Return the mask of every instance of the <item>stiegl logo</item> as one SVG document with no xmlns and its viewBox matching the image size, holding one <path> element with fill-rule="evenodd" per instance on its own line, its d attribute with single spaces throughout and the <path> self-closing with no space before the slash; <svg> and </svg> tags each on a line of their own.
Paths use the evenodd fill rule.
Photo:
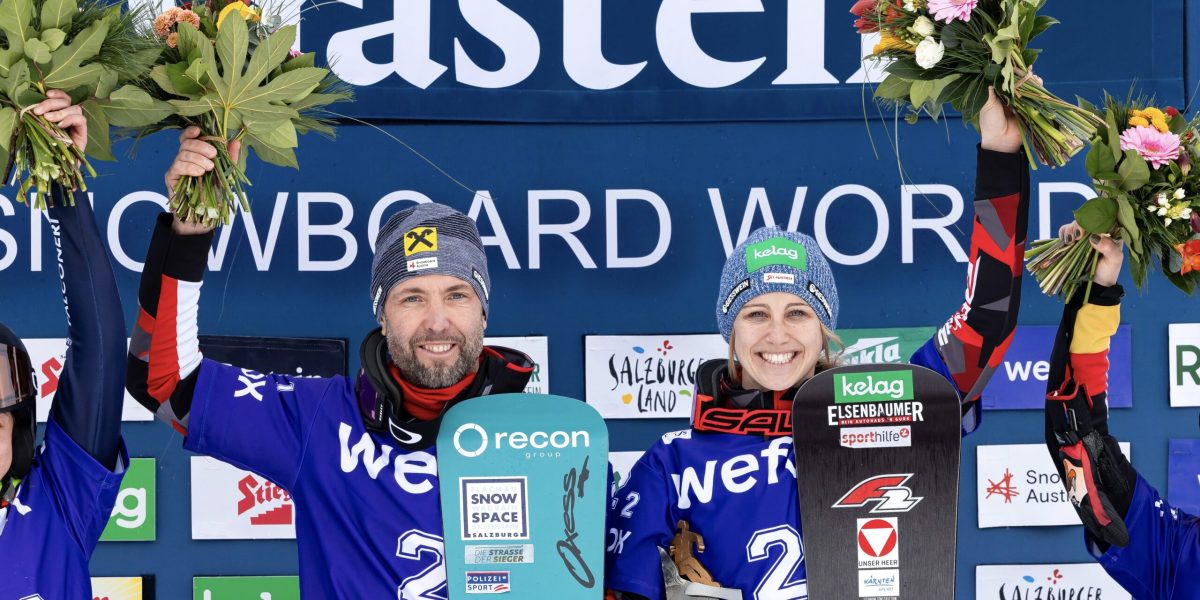
<svg viewBox="0 0 1200 600">
<path fill-rule="evenodd" d="M 454 448 L 464 457 L 473 458 L 479 457 L 490 448 L 507 448 L 515 450 L 524 450 L 528 449 L 539 450 L 590 447 L 590 435 L 587 431 L 519 432 L 498 432 L 491 436 L 482 426 L 476 423 L 465 423 L 458 428 L 453 437 Z M 527 452 L 527 457 L 548 457 L 549 453 L 541 453 Z"/>
</svg>

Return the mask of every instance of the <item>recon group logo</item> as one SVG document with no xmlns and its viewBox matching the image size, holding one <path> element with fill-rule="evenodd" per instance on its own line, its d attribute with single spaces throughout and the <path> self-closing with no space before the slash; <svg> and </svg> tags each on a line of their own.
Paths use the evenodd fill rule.
<svg viewBox="0 0 1200 600">
<path fill-rule="evenodd" d="M 914 497 L 912 489 L 904 485 L 914 474 L 898 474 L 878 475 L 862 481 L 855 486 L 834 504 L 831 508 L 860 508 L 872 505 L 870 513 L 897 513 L 908 512 L 921 501 L 924 497 Z"/>
<path fill-rule="evenodd" d="M 497 594 L 511 591 L 510 580 L 510 571 L 467 571 L 466 576 L 466 585 L 465 592 L 469 594 Z"/>
<path fill-rule="evenodd" d="M 591 445 L 589 432 L 581 430 L 572 431 L 497 432 L 491 438 L 483 426 L 476 423 L 465 423 L 458 428 L 453 437 L 453 445 L 459 454 L 468 458 L 478 458 L 491 448 L 519 450 L 526 450 L 524 458 L 556 458 L 561 457 L 560 449 L 586 447 Z"/>
</svg>

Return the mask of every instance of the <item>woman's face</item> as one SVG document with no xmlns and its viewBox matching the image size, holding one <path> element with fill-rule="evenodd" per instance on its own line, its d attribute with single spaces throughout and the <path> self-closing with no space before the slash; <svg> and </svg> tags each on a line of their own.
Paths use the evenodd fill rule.
<svg viewBox="0 0 1200 600">
<path fill-rule="evenodd" d="M 12 436 L 14 421 L 13 417 L 10 412 L 0 413 L 0 477 L 8 473 L 12 463 Z"/>
<path fill-rule="evenodd" d="M 821 323 L 811 306 L 798 296 L 783 292 L 775 292 L 757 296 L 741 308 L 734 322 L 732 339 L 734 353 L 742 369 L 742 384 L 744 388 L 774 391 L 789 389 L 812 377 L 825 343 Z"/>
</svg>

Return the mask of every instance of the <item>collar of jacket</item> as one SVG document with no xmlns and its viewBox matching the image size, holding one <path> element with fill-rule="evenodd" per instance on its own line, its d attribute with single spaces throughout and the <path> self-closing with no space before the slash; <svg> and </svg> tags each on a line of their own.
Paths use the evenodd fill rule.
<svg viewBox="0 0 1200 600">
<path fill-rule="evenodd" d="M 433 420 L 425 421 L 416 419 L 403 409 L 403 392 L 387 368 L 390 362 L 386 340 L 379 327 L 367 335 L 360 348 L 361 370 L 357 380 L 356 391 L 358 405 L 366 428 L 370 431 L 388 435 L 401 447 L 409 451 L 425 449 L 435 444 L 442 417 L 450 407 L 466 399 L 500 393 L 518 393 L 523 391 L 533 371 L 534 363 L 526 354 L 512 349 L 496 346 L 485 346 L 482 351 L 479 369 L 473 382 L 453 399 L 447 402 L 442 414 Z"/>
<path fill-rule="evenodd" d="M 779 392 L 765 392 L 758 390 L 748 390 L 734 384 L 729 377 L 726 359 L 704 361 L 697 371 L 697 384 L 692 417 L 692 428 L 700 432 L 723 433 L 776 437 L 792 435 L 792 420 L 790 407 L 781 411 L 774 408 L 776 398 L 793 399 L 796 389 Z"/>
</svg>

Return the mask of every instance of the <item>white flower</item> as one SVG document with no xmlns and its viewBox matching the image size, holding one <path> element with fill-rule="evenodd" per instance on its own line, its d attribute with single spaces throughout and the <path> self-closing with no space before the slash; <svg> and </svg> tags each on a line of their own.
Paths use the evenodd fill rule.
<svg viewBox="0 0 1200 600">
<path fill-rule="evenodd" d="M 936 29 L 935 23 L 930 18 L 920 15 L 909 29 L 914 33 L 923 37 L 927 37 L 932 35 Z"/>
<path fill-rule="evenodd" d="M 924 69 L 930 69 L 940 62 L 944 54 L 944 48 L 943 44 L 932 37 L 925 37 L 917 46 L 915 50 L 915 58 L 918 65 Z"/>
<path fill-rule="evenodd" d="M 1185 198 L 1186 194 L 1185 190 L 1183 188 L 1175 189 L 1174 196 L 1175 200 L 1181 200 Z"/>
<path fill-rule="evenodd" d="M 1166 218 L 1164 221 L 1164 225 L 1166 226 L 1170 226 L 1173 221 L 1171 218 Z"/>
<path fill-rule="evenodd" d="M 1168 208 L 1162 207 L 1164 208 L 1159 208 L 1157 212 L 1158 216 L 1166 216 L 1168 212 Z"/>
<path fill-rule="evenodd" d="M 1160 206 L 1168 206 L 1168 201 L 1167 196 L 1165 192 L 1160 192 L 1155 196 L 1156 203 Z"/>
<path fill-rule="evenodd" d="M 917 9 L 914 0 L 905 0 L 903 5 L 904 9 L 911 12 L 915 12 Z"/>
</svg>

